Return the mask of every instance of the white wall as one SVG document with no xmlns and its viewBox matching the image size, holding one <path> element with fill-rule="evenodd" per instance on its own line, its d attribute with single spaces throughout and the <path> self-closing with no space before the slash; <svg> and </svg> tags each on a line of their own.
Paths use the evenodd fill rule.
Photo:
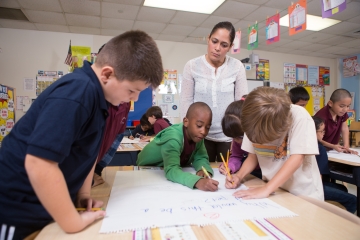
<svg viewBox="0 0 360 240">
<path fill-rule="evenodd" d="M 0 47 L 2 51 L 0 54 L 0 83 L 6 85 L 16 88 L 16 96 L 29 96 L 31 99 L 36 97 L 35 92 L 23 91 L 23 79 L 27 77 L 35 78 L 38 70 L 61 71 L 68 72 L 68 68 L 64 63 L 68 49 L 70 39 L 73 46 L 90 46 L 93 52 L 97 52 L 99 48 L 111 38 L 106 36 L 66 33 L 48 32 L 0 28 Z M 270 81 L 275 82 L 283 82 L 283 62 L 322 66 L 330 67 L 330 73 L 331 85 L 325 87 L 326 95 L 326 101 L 328 101 L 330 95 L 338 86 L 337 78 L 338 74 L 337 60 L 280 53 L 253 50 L 262 59 L 270 59 Z M 156 41 L 162 56 L 164 69 L 176 69 L 178 73 L 182 73 L 184 65 L 190 59 L 206 53 L 206 45 L 202 44 L 185 43 L 161 41 Z M 241 59 L 248 57 L 251 52 L 245 49 L 241 49 L 241 54 L 231 55 L 236 58 Z M 255 78 L 255 72 L 253 70 L 247 73 L 247 78 Z M 16 121 L 23 115 L 23 111 L 16 111 Z"/>
</svg>

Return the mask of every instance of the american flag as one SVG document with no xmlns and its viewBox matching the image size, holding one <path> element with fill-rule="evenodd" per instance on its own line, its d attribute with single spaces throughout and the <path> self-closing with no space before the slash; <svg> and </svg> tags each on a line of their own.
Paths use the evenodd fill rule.
<svg viewBox="0 0 360 240">
<path fill-rule="evenodd" d="M 64 63 L 70 66 L 72 66 L 73 62 L 72 57 L 71 44 L 71 40 L 70 42 L 67 56 Z"/>
</svg>

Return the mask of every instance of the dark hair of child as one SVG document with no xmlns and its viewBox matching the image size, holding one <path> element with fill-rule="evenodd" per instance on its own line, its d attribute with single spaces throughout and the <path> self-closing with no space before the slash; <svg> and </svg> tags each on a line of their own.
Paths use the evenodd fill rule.
<svg viewBox="0 0 360 240">
<path fill-rule="evenodd" d="M 293 88 L 289 91 L 289 95 L 292 103 L 295 104 L 301 100 L 306 101 L 308 101 L 310 98 L 309 94 L 305 88 L 300 86 L 298 86 Z"/>
<path fill-rule="evenodd" d="M 163 117 L 163 114 L 161 108 L 157 106 L 153 106 L 151 107 L 147 110 L 146 115 L 148 117 L 154 116 L 157 119 L 159 119 Z"/>
<path fill-rule="evenodd" d="M 147 116 L 145 115 L 147 114 L 143 114 L 140 120 L 140 125 L 143 126 L 147 126 L 151 127 L 150 121 L 149 123 Z"/>
<path fill-rule="evenodd" d="M 315 116 L 312 117 L 315 123 L 316 130 L 318 130 L 323 123 L 324 125 L 324 120 L 322 118 Z"/>
<path fill-rule="evenodd" d="M 237 138 L 244 135 L 244 133 L 241 126 L 241 122 L 240 119 L 242 107 L 244 103 L 244 98 L 247 96 L 243 96 L 241 100 L 235 101 L 230 104 L 227 108 L 221 122 L 223 133 L 227 136 L 233 138 Z"/>
<path fill-rule="evenodd" d="M 339 88 L 341 89 L 336 89 L 332 94 L 330 98 L 330 100 L 334 103 L 339 101 L 345 98 L 352 98 L 352 97 L 349 91 L 345 89 Z"/>
</svg>

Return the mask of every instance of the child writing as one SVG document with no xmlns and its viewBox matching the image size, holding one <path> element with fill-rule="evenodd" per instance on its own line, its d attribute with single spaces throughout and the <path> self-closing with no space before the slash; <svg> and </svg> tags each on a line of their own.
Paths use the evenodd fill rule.
<svg viewBox="0 0 360 240">
<path fill-rule="evenodd" d="M 325 134 L 322 140 L 318 140 L 329 150 L 334 149 L 339 152 L 352 153 L 357 154 L 357 152 L 349 149 L 350 145 L 349 140 L 349 129 L 347 125 L 347 121 L 348 117 L 347 111 L 351 105 L 352 97 L 349 91 L 345 89 L 338 89 L 333 92 L 327 105 L 318 111 L 315 116 L 319 117 L 324 120 L 325 128 Z M 343 146 L 339 145 L 340 133 L 342 136 L 343 142 Z"/>
<path fill-rule="evenodd" d="M 205 191 L 216 191 L 218 188 L 218 182 L 210 178 L 205 178 L 205 174 L 202 169 L 203 166 L 212 176 L 213 171 L 209 163 L 206 149 L 204 145 L 204 139 L 207 135 L 211 125 L 212 117 L 212 112 L 208 105 L 202 102 L 197 102 L 190 105 L 186 115 L 183 120 L 183 123 L 173 125 L 160 132 L 156 136 L 140 153 L 137 160 L 137 165 L 142 166 L 163 166 L 166 177 L 169 180 L 186 186 L 190 188 L 196 188 Z M 187 172 L 183 172 L 181 168 L 192 165 L 197 172 L 196 175 Z"/>
<path fill-rule="evenodd" d="M 231 174 L 237 172 L 240 168 L 244 161 L 247 157 L 248 153 L 240 148 L 243 140 L 244 133 L 241 127 L 240 117 L 242 108 L 246 95 L 244 95 L 240 100 L 232 102 L 227 108 L 221 122 L 222 126 L 223 133 L 227 136 L 233 138 L 231 150 L 231 154 L 228 163 L 228 167 Z M 261 171 L 258 165 L 257 167 L 251 174 L 261 178 Z M 219 167 L 219 173 L 226 175 L 227 173 L 225 166 L 221 163 Z"/>
<path fill-rule="evenodd" d="M 306 89 L 305 88 L 301 86 L 298 86 L 291 89 L 290 88 L 289 94 L 291 101 L 293 104 L 298 105 L 303 107 L 307 107 L 306 106 L 310 98 L 310 96 Z"/>
<path fill-rule="evenodd" d="M 325 200 L 329 200 L 338 202 L 344 206 L 350 213 L 355 213 L 357 206 L 357 199 L 355 195 L 349 194 L 347 189 L 344 185 L 327 181 L 323 179 L 330 174 L 328 163 L 328 156 L 325 148 L 320 141 L 323 137 L 325 133 L 325 126 L 324 122 L 321 118 L 314 116 L 313 119 L 315 124 L 318 143 L 319 155 L 316 155 L 316 158 L 319 170 L 322 177 L 324 196 Z"/>
<path fill-rule="evenodd" d="M 163 114 L 161 108 L 157 106 L 152 106 L 147 110 L 146 115 L 148 118 L 148 120 L 153 127 L 155 135 L 161 131 L 162 130 L 170 126 L 168 122 L 163 118 Z"/>
<path fill-rule="evenodd" d="M 316 133 L 312 118 L 304 108 L 296 105 L 292 105 L 289 97 L 284 90 L 268 87 L 259 87 L 249 93 L 244 103 L 240 119 L 242 128 L 245 133 L 241 148 L 249 153 L 247 158 L 238 172 L 231 176 L 226 176 L 226 188 L 237 188 L 245 176 L 253 171 L 259 163 L 262 173 L 262 178 L 267 181 L 265 186 L 244 190 L 240 190 L 234 193 L 234 196 L 244 198 L 242 199 L 264 198 L 280 187 L 295 195 L 304 195 L 315 198 L 320 200 L 324 199 L 321 180 L 319 172 L 314 155 L 319 153 L 316 143 Z"/>
<path fill-rule="evenodd" d="M 140 124 L 136 126 L 134 130 L 130 132 L 129 139 L 140 138 L 140 139 L 145 136 L 150 136 L 154 135 L 153 127 L 152 126 L 148 120 L 149 119 L 145 116 L 147 115 L 145 114 L 141 117 L 140 122 Z"/>
<path fill-rule="evenodd" d="M 91 207 L 102 207 L 102 202 L 91 198 L 90 192 L 95 163 L 99 151 L 108 111 L 108 105 L 117 106 L 125 102 L 136 101 L 141 91 L 152 85 L 156 87 L 160 84 L 163 73 L 161 57 L 154 40 L 142 31 L 130 31 L 111 39 L 103 48 L 93 65 L 85 60 L 82 68 L 75 69 L 73 73 L 67 74 L 43 91 L 25 114 L 15 125 L 10 134 L 4 138 L 0 152 L 0 203 L 0 236 L 8 239 L 22 239 L 54 221 L 67 233 L 78 232 L 105 215 L 104 211 L 91 211 Z M 75 207 L 85 207 L 88 211 L 78 212 Z"/>
</svg>

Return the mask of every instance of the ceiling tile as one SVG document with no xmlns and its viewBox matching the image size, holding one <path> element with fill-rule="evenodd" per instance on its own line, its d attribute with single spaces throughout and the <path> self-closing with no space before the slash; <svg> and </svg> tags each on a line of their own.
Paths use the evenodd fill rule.
<svg viewBox="0 0 360 240">
<path fill-rule="evenodd" d="M 323 55 L 324 55 L 324 53 L 312 51 L 307 53 L 308 56 L 319 57 Z"/>
<path fill-rule="evenodd" d="M 304 55 L 309 55 L 307 54 L 312 52 L 313 51 L 299 50 L 293 50 L 289 52 L 291 53 L 289 54 Z"/>
<path fill-rule="evenodd" d="M 360 39 L 357 39 L 344 43 L 339 44 L 338 46 L 345 47 L 347 47 L 360 48 Z"/>
<path fill-rule="evenodd" d="M 101 7 L 102 7 L 101 12 L 101 16 L 111 18 L 117 18 L 135 20 L 138 13 L 140 7 L 136 6 L 127 5 L 121 4 L 110 3 L 102 2 Z"/>
<path fill-rule="evenodd" d="M 182 25 L 193 26 L 197 26 L 204 22 L 208 17 L 210 15 L 205 14 L 193 13 L 181 11 L 177 11 L 174 17 L 171 21 L 170 23 Z"/>
<path fill-rule="evenodd" d="M 155 40 L 155 38 L 156 40 L 159 35 L 158 33 L 157 33 L 146 33 Z"/>
<path fill-rule="evenodd" d="M 332 45 L 337 45 L 339 44 L 348 42 L 354 40 L 355 38 L 343 36 L 334 36 L 334 37 L 321 41 L 318 43 Z"/>
<path fill-rule="evenodd" d="M 61 25 L 47 24 L 39 23 L 35 23 L 35 27 L 36 26 L 38 30 L 42 31 L 59 32 L 70 32 L 68 26 Z"/>
<path fill-rule="evenodd" d="M 202 39 L 192 37 L 188 37 L 184 39 L 183 42 L 186 42 L 198 44 L 207 45 L 207 41 L 202 40 Z"/>
<path fill-rule="evenodd" d="M 360 21 L 360 14 L 359 16 L 352 18 L 351 18 L 347 20 L 348 22 L 359 23 Z"/>
<path fill-rule="evenodd" d="M 337 24 L 327 28 L 320 31 L 321 32 L 332 34 L 337 33 L 335 34 L 340 35 L 344 33 L 349 32 L 356 29 L 360 28 L 360 23 L 345 22 L 341 22 Z"/>
<path fill-rule="evenodd" d="M 108 36 L 117 36 L 125 32 L 125 31 L 110 29 L 106 29 L 102 28 L 101 31 L 101 35 Z"/>
<path fill-rule="evenodd" d="M 331 38 L 335 36 L 335 35 L 325 33 L 317 32 L 313 32 L 313 33 L 309 35 L 298 39 L 298 40 L 302 41 L 315 43 Z"/>
<path fill-rule="evenodd" d="M 338 20 L 345 21 L 352 18 L 359 16 L 360 10 L 360 2 L 352 2 L 348 4 L 347 4 L 346 8 L 347 9 L 330 17 L 332 19 L 336 19 Z M 358 21 L 357 23 L 359 23 Z"/>
<path fill-rule="evenodd" d="M 241 19 L 250 14 L 256 9 L 260 6 L 238 2 L 231 1 L 227 1 L 221 5 L 218 9 L 214 11 L 213 15 L 222 17 L 226 17 L 238 19 Z"/>
<path fill-rule="evenodd" d="M 20 6 L 17 1 L 11 0 L 1 0 L 0 3 L 0 7 L 10 8 L 14 8 L 19 9 L 20 7 Z"/>
<path fill-rule="evenodd" d="M 100 29 L 98 28 L 83 27 L 75 26 L 69 26 L 70 32 L 74 33 L 91 34 L 96 35 L 100 35 Z"/>
<path fill-rule="evenodd" d="M 331 47 L 319 50 L 317 51 L 319 52 L 326 53 L 330 53 L 328 54 L 338 52 L 343 50 L 347 50 L 347 48 L 345 47 L 331 46 Z"/>
<path fill-rule="evenodd" d="M 134 5 L 141 6 L 143 2 L 143 0 L 101 0 L 104 2 L 109 2 L 123 4 Z"/>
<path fill-rule="evenodd" d="M 81 14 L 86 15 L 91 15 L 100 16 L 100 2 L 92 1 L 86 1 L 86 5 L 84 1 L 64 0 L 60 0 L 62 7 L 63 8 L 65 13 Z"/>
<path fill-rule="evenodd" d="M 102 18 L 101 23 L 101 27 L 107 29 L 116 29 L 126 31 L 131 30 L 134 24 L 134 21 L 132 20 L 117 19 L 111 18 Z"/>
<path fill-rule="evenodd" d="M 260 50 L 269 51 L 277 47 L 269 45 L 264 44 L 266 45 L 259 45 L 258 48 L 254 49 L 255 50 Z"/>
<path fill-rule="evenodd" d="M 172 10 L 158 8 L 148 7 L 141 7 L 139 12 L 137 16 L 137 20 L 144 21 L 160 22 L 165 23 L 169 22 L 173 17 L 175 15 L 176 11 Z"/>
<path fill-rule="evenodd" d="M 30 10 L 26 9 L 28 10 L 23 10 L 26 16 L 28 17 L 29 21 L 39 23 L 55 24 L 56 25 L 66 25 L 66 21 L 64 17 L 63 13 L 52 12 L 40 11 Z"/>
<path fill-rule="evenodd" d="M 169 41 L 182 42 L 185 38 L 185 36 L 178 36 L 170 35 L 160 34 L 157 38 L 157 40 Z"/>
<path fill-rule="evenodd" d="M 203 28 L 199 27 L 194 30 L 194 31 L 189 34 L 189 36 L 194 37 L 203 37 L 207 38 L 211 32 L 213 30 L 209 28 Z"/>
<path fill-rule="evenodd" d="M 299 49 L 303 47 L 308 45 L 310 43 L 306 42 L 298 41 L 295 40 L 291 42 L 283 45 L 286 48 Z"/>
<path fill-rule="evenodd" d="M 340 58 L 340 56 L 339 55 L 329 54 L 323 54 L 325 55 L 322 55 L 319 57 L 332 59 Z"/>
<path fill-rule="evenodd" d="M 321 4 L 322 6 L 322 0 L 320 1 L 313 1 L 309 3 L 307 3 L 307 14 L 318 16 L 322 16 L 322 11 L 321 6 L 322 8 Z"/>
<path fill-rule="evenodd" d="M 354 55 L 358 53 L 359 51 L 359 49 L 351 48 L 347 48 L 349 49 L 344 49 L 339 51 L 335 51 L 333 52 L 334 54 L 349 55 Z"/>
<path fill-rule="evenodd" d="M 324 44 L 312 43 L 307 43 L 307 45 L 303 47 L 300 48 L 300 50 L 315 51 L 316 51 L 326 48 L 330 47 L 332 46 Z"/>
<path fill-rule="evenodd" d="M 212 15 L 206 19 L 200 26 L 201 27 L 210 28 L 212 29 L 216 24 L 220 22 L 227 21 L 231 22 L 233 25 L 240 21 L 237 19 L 229 18 L 225 17 L 213 16 Z"/>
<path fill-rule="evenodd" d="M 277 42 L 270 44 L 271 46 L 280 47 L 278 46 L 283 46 L 285 44 L 292 42 L 292 40 L 286 39 L 281 39 L 281 38 L 280 36 L 280 40 Z"/>
<path fill-rule="evenodd" d="M 170 24 L 160 33 L 167 35 L 177 35 L 188 36 L 191 32 L 195 30 L 195 27 L 191 26 L 186 26 L 171 24 Z"/>
<path fill-rule="evenodd" d="M 60 5 L 58 0 L 30 0 L 32 1 L 26 0 L 18 0 L 19 3 L 22 8 L 43 11 L 62 12 L 62 9 Z"/>
<path fill-rule="evenodd" d="M 166 24 L 162 23 L 146 22 L 140 21 L 136 21 L 133 27 L 133 30 L 141 30 L 146 32 L 157 33 L 161 33 L 166 26 Z"/>
<path fill-rule="evenodd" d="M 286 10 L 287 10 L 290 5 L 291 5 L 291 1 L 287 0 L 271 0 L 266 3 L 263 5 L 274 8 L 279 9 L 279 11 Z"/>
<path fill-rule="evenodd" d="M 74 26 L 91 27 L 96 28 L 100 28 L 100 17 L 94 16 L 89 16 L 74 14 L 65 14 L 66 19 L 69 26 L 71 25 Z"/>
<path fill-rule="evenodd" d="M 23 21 L 14 20 L 4 19 L 0 19 L 0 25 L 5 28 L 23 29 L 33 30 L 37 30 L 36 26 L 32 23 Z"/>
<path fill-rule="evenodd" d="M 280 47 L 278 47 L 271 50 L 274 52 L 285 53 L 289 53 L 294 50 L 290 48 Z"/>
<path fill-rule="evenodd" d="M 238 2 L 248 3 L 252 4 L 261 5 L 269 1 L 270 0 L 234 0 Z"/>
<path fill-rule="evenodd" d="M 292 35 L 290 36 L 288 31 L 285 32 L 280 35 L 283 38 L 295 40 L 298 40 L 304 37 L 311 35 L 311 34 L 315 32 L 314 31 L 310 31 L 307 30 L 303 31 L 294 35 Z"/>
<path fill-rule="evenodd" d="M 277 9 L 264 6 L 261 6 L 250 14 L 243 18 L 245 20 L 252 21 L 256 21 L 260 22 L 264 21 L 265 22 L 267 17 L 270 17 L 276 14 L 277 10 Z"/>
</svg>

